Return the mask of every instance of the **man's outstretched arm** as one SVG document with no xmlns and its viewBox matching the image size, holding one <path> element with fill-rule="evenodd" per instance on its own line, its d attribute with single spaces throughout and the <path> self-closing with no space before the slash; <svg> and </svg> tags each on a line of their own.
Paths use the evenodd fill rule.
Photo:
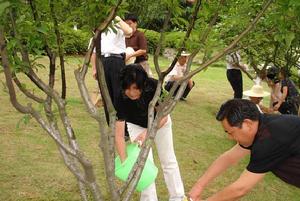
<svg viewBox="0 0 300 201">
<path fill-rule="evenodd" d="M 194 201 L 197 201 L 201 199 L 201 196 L 202 192 L 206 186 L 218 176 L 231 166 L 235 164 L 241 160 L 244 156 L 250 153 L 250 151 L 241 147 L 238 144 L 218 157 L 207 170 L 198 180 L 194 185 L 189 193 L 189 197 Z"/>
<path fill-rule="evenodd" d="M 258 182 L 262 180 L 265 174 L 263 173 L 254 173 L 250 172 L 246 169 L 241 175 L 238 180 L 226 187 L 222 190 L 205 200 L 208 201 L 230 201 L 237 200 L 247 194 Z"/>
</svg>

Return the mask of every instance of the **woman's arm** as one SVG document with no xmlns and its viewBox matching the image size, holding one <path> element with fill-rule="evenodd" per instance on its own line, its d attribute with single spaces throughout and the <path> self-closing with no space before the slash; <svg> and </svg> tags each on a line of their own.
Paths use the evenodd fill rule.
<svg viewBox="0 0 300 201">
<path fill-rule="evenodd" d="M 126 147 L 124 135 L 125 129 L 125 121 L 116 121 L 115 126 L 115 144 L 117 152 L 122 162 L 124 162 L 127 157 L 126 152 Z"/>
<path fill-rule="evenodd" d="M 274 110 L 278 110 L 282 103 L 285 102 L 286 96 L 287 98 L 288 91 L 288 87 L 286 86 L 285 85 L 282 89 L 282 95 L 279 99 L 277 104 L 274 106 Z"/>
</svg>

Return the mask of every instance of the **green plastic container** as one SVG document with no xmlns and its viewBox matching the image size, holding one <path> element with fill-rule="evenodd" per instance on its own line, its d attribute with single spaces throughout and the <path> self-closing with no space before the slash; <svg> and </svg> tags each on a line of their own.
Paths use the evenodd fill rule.
<svg viewBox="0 0 300 201">
<path fill-rule="evenodd" d="M 126 148 L 127 155 L 127 159 L 122 163 L 118 155 L 115 160 L 115 174 L 120 180 L 125 181 L 126 181 L 130 172 L 134 165 L 137 160 L 140 150 L 140 149 L 137 144 L 133 143 L 132 144 L 128 144 Z M 147 159 L 142 173 L 139 181 L 138 182 L 136 189 L 140 192 L 147 188 L 149 186 L 155 181 L 158 171 L 157 167 L 155 165 L 151 160 Z"/>
</svg>

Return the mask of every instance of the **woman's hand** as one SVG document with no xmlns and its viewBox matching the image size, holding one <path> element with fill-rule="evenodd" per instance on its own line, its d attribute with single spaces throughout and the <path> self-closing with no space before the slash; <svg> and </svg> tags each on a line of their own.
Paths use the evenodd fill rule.
<svg viewBox="0 0 300 201">
<path fill-rule="evenodd" d="M 147 132 L 146 128 L 145 131 L 144 131 L 135 138 L 134 142 L 138 143 L 140 147 L 142 144 L 143 144 L 146 138 Z"/>
<path fill-rule="evenodd" d="M 279 107 L 280 109 L 281 103 L 282 102 L 279 102 L 273 107 L 274 111 L 278 111 Z"/>
</svg>

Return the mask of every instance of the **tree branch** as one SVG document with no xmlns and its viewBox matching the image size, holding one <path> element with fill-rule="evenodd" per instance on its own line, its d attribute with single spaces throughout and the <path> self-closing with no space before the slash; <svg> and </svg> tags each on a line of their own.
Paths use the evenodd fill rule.
<svg viewBox="0 0 300 201">
<path fill-rule="evenodd" d="M 262 9 L 257 15 L 255 18 L 243 32 L 238 36 L 236 38 L 230 45 L 217 54 L 212 58 L 208 61 L 196 69 L 192 71 L 188 74 L 183 77 L 179 82 L 181 83 L 186 80 L 191 78 L 193 76 L 209 66 L 210 65 L 215 62 L 230 51 L 233 47 L 235 47 L 238 42 L 251 30 L 252 30 L 258 21 L 262 16 L 273 1 L 274 0 L 268 0 L 264 5 Z"/>
<path fill-rule="evenodd" d="M 11 9 L 10 14 L 10 16 L 12 28 L 13 29 L 12 34 L 17 40 L 20 46 L 22 58 L 22 60 L 31 70 L 31 66 L 28 53 L 25 49 L 22 41 L 17 31 L 15 21 L 14 13 Z M 16 76 L 16 75 L 14 72 L 12 75 L 13 79 L 16 84 L 25 95 L 30 98 L 40 103 L 44 102 L 44 99 L 37 97 L 32 94 L 24 88 Z"/>
<path fill-rule="evenodd" d="M 115 182 L 114 169 L 114 134 L 115 114 L 116 114 L 109 95 L 106 84 L 104 75 L 104 71 L 102 63 L 100 58 L 101 52 L 100 42 L 101 38 L 101 34 L 108 26 L 114 18 L 119 7 L 123 0 L 119 0 L 115 6 L 111 10 L 108 16 L 104 21 L 97 29 L 87 53 L 85 57 L 83 66 L 75 71 L 76 80 L 82 97 L 87 108 L 91 116 L 98 121 L 99 126 L 101 135 L 101 141 L 100 146 L 104 157 L 106 177 L 111 195 L 112 195 L 111 200 L 119 200 L 120 196 Z M 85 84 L 85 77 L 93 50 L 95 47 L 96 43 L 96 51 L 97 55 L 96 60 L 97 77 L 98 85 L 101 91 L 104 102 L 108 109 L 110 117 L 109 116 L 110 122 L 109 121 L 110 128 L 107 128 L 103 115 L 100 114 L 91 101 L 87 88 Z"/>
<path fill-rule="evenodd" d="M 197 21 L 197 17 L 199 10 L 200 10 L 202 1 L 201 0 L 197 0 L 195 6 L 194 10 L 192 14 L 191 20 L 190 22 L 184 38 L 182 41 L 182 45 L 181 43 L 180 48 L 171 64 L 168 69 L 163 72 L 162 73 L 162 79 L 160 78 L 162 80 L 174 67 L 178 59 L 178 58 L 181 54 L 181 53 L 185 47 L 189 37 L 194 27 L 195 23 L 196 19 Z M 158 58 L 158 55 L 157 56 Z"/>
<path fill-rule="evenodd" d="M 0 42 L 1 60 L 2 64 L 6 81 L 6 85 L 7 85 L 10 97 L 10 101 L 12 104 L 19 112 L 24 113 L 29 113 L 30 109 L 29 107 L 24 106 L 19 103 L 16 97 L 16 95 L 14 87 L 12 80 L 12 76 L 10 71 L 9 64 L 8 54 L 7 53 L 5 40 L 4 35 L 3 27 L 0 24 Z"/>
<path fill-rule="evenodd" d="M 36 96 L 27 90 L 22 84 L 17 77 L 15 73 L 12 73 L 12 76 L 13 80 L 20 90 L 29 98 L 39 103 L 43 103 L 45 100 Z"/>
<path fill-rule="evenodd" d="M 158 59 L 160 52 L 161 48 L 164 38 L 165 30 L 167 29 L 169 21 L 170 21 L 171 15 L 171 10 L 169 9 L 166 15 L 166 17 L 164 21 L 163 28 L 162 28 L 160 36 L 159 43 L 155 51 L 154 57 L 153 60 L 154 58 L 154 63 L 157 74 L 158 74 L 159 80 L 163 80 L 163 76 L 160 69 Z"/>
<path fill-rule="evenodd" d="M 61 96 L 64 100 L 66 97 L 66 83 L 65 72 L 64 59 L 64 55 L 62 47 L 62 41 L 61 36 L 58 25 L 57 18 L 55 12 L 54 6 L 54 2 L 55 1 L 51 0 L 49 2 L 52 20 L 54 25 L 54 29 L 56 37 L 56 39 L 58 47 L 58 51 L 60 60 L 61 72 L 62 89 L 62 93 Z"/>
</svg>

